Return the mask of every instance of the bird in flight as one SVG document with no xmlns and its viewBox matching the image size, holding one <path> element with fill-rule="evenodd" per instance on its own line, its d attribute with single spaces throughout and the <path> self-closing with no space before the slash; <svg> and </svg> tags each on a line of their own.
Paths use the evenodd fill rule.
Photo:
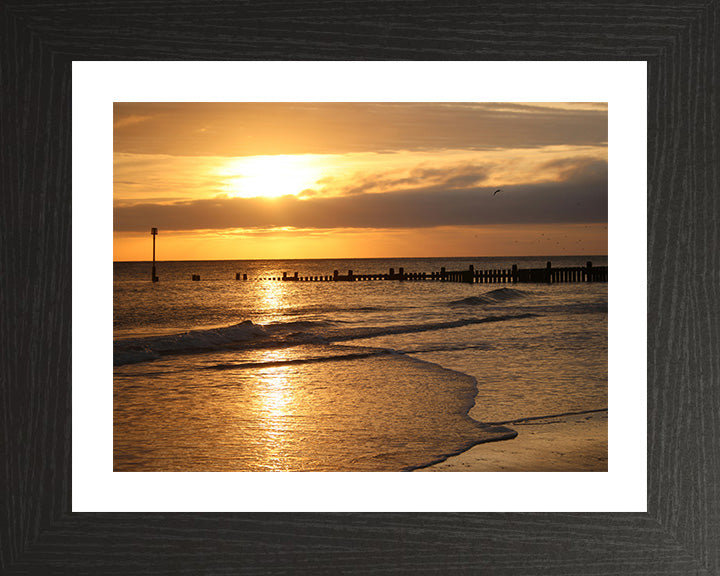
<svg viewBox="0 0 720 576">
<path fill-rule="evenodd" d="M 501 189 L 497 189 L 493 194 L 493 197 L 498 193 L 502 190 Z"/>
</svg>

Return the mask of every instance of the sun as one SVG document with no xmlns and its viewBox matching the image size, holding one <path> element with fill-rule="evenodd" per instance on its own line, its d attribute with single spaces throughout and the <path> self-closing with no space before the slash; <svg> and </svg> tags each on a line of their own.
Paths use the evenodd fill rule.
<svg viewBox="0 0 720 576">
<path fill-rule="evenodd" d="M 273 198 L 288 195 L 296 195 L 305 190 L 312 187 L 323 175 L 324 168 L 315 155 L 266 155 L 237 158 L 228 161 L 216 172 L 223 180 L 229 196 L 246 198 L 257 197 Z"/>
</svg>

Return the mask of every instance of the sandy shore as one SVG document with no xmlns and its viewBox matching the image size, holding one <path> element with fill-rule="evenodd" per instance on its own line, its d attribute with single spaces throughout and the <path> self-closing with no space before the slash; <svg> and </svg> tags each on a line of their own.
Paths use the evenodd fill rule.
<svg viewBox="0 0 720 576">
<path fill-rule="evenodd" d="M 607 412 L 558 417 L 545 420 L 537 420 L 506 425 L 519 433 L 515 439 L 476 445 L 472 448 L 443 462 L 417 471 L 607 471 L 608 463 L 608 447 Z"/>
</svg>

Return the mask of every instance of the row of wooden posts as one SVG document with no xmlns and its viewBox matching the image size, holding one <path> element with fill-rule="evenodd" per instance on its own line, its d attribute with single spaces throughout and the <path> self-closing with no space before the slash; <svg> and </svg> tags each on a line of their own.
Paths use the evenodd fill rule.
<svg viewBox="0 0 720 576">
<path fill-rule="evenodd" d="M 438 272 L 406 272 L 401 266 L 396 273 L 395 268 L 390 268 L 388 273 L 380 274 L 356 274 L 350 269 L 346 275 L 341 275 L 337 269 L 332 275 L 310 276 L 300 276 L 297 271 L 291 276 L 285 271 L 281 277 L 261 277 L 253 279 L 264 281 L 318 282 L 393 280 L 404 281 L 430 281 L 474 283 L 551 283 L 590 282 L 608 282 L 608 266 L 594 266 L 588 261 L 585 266 L 553 268 L 549 261 L 545 268 L 520 269 L 514 264 L 511 269 L 499 269 L 477 270 L 471 264 L 467 270 L 449 271 L 444 267 Z M 248 274 L 236 273 L 235 280 L 248 281 Z M 193 273 L 192 281 L 200 281 L 200 276 Z"/>
<path fill-rule="evenodd" d="M 394 268 L 390 268 L 388 274 L 355 274 L 350 269 L 347 275 L 340 275 L 337 269 L 331 275 L 300 277 L 297 271 L 291 277 L 284 271 L 282 277 L 257 278 L 254 280 L 313 282 L 390 280 L 409 281 L 432 281 L 474 283 L 516 283 L 520 282 L 541 283 L 590 282 L 608 282 L 608 266 L 593 267 L 592 262 L 588 261 L 585 266 L 553 268 L 549 260 L 544 268 L 520 269 L 515 265 L 510 269 L 475 270 L 472 264 L 467 270 L 455 271 L 448 271 L 443 266 L 439 272 L 405 272 L 401 266 L 396 274 Z M 157 228 L 151 228 L 153 240 L 153 259 L 151 276 L 152 282 L 158 282 L 155 263 L 155 238 L 157 234 Z M 247 281 L 248 277 L 246 273 L 236 273 L 235 279 Z M 192 274 L 192 281 L 200 281 L 200 274 Z"/>
</svg>

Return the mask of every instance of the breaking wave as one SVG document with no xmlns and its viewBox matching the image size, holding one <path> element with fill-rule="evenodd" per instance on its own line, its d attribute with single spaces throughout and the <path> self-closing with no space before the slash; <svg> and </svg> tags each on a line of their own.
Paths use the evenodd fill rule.
<svg viewBox="0 0 720 576">
<path fill-rule="evenodd" d="M 447 329 L 477 324 L 532 318 L 538 314 L 523 314 L 465 318 L 453 321 L 417 324 L 408 324 L 353 328 L 336 328 L 334 322 L 311 322 L 307 321 L 258 325 L 248 321 L 225 327 L 191 331 L 172 335 L 119 339 L 114 341 L 114 353 L 113 362 L 115 366 L 151 361 L 169 355 L 188 354 L 233 349 L 285 347 L 302 344 L 322 344 L 396 334 L 413 333 Z"/>
<path fill-rule="evenodd" d="M 449 306 L 466 306 L 489 305 L 523 298 L 528 294 L 521 290 L 506 288 L 500 288 L 488 292 L 479 296 L 474 296 L 449 302 Z"/>
<path fill-rule="evenodd" d="M 195 330 L 173 335 L 123 339 L 114 341 L 114 355 L 113 362 L 115 366 L 157 359 L 163 355 L 173 353 L 177 354 L 220 349 L 237 343 L 263 339 L 268 337 L 268 331 L 265 327 L 253 324 L 250 320 L 237 324 L 220 328 L 201 330 Z"/>
</svg>

